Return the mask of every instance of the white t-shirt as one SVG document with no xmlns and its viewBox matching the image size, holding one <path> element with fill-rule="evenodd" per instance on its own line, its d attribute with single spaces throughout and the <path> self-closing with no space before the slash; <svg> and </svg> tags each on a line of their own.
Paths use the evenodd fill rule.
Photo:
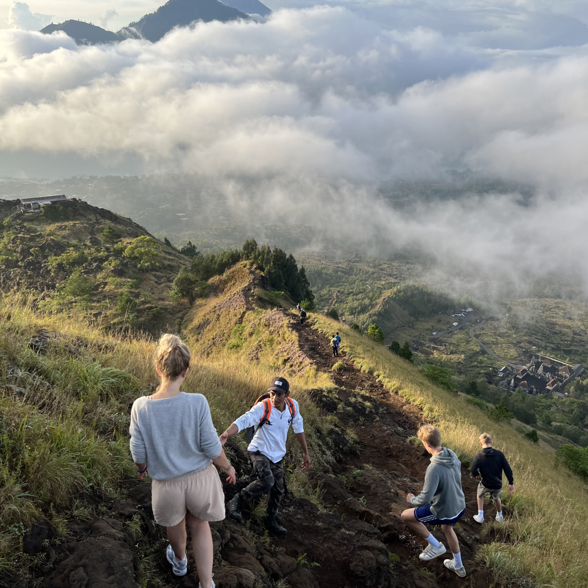
<svg viewBox="0 0 588 588">
<path fill-rule="evenodd" d="M 295 409 L 295 416 L 292 420 L 290 410 L 286 404 L 284 411 L 280 411 L 272 405 L 269 421 L 261 427 L 258 426 L 264 414 L 264 405 L 263 401 L 253 406 L 252 409 L 234 421 L 240 432 L 245 429 L 252 426 L 258 427 L 252 440 L 248 447 L 249 452 L 259 451 L 274 463 L 278 462 L 285 456 L 287 436 L 290 424 L 296 434 L 304 432 L 303 425 L 303 419 L 300 414 L 299 406 L 296 400 L 292 399 Z"/>
</svg>

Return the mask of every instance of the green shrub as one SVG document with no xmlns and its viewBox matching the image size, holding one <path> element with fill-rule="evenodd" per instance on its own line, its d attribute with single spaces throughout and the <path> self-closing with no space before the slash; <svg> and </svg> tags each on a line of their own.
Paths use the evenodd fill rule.
<svg viewBox="0 0 588 588">
<path fill-rule="evenodd" d="M 337 321 L 339 321 L 339 315 L 336 309 L 334 308 L 332 308 L 327 311 L 326 316 L 327 316 Z"/>
<path fill-rule="evenodd" d="M 504 402 L 502 402 L 490 410 L 489 415 L 492 420 L 499 422 L 509 420 L 514 418 L 514 413 L 510 412 L 508 408 Z"/>
<path fill-rule="evenodd" d="M 452 392 L 454 389 L 453 373 L 451 369 L 435 365 L 427 365 L 424 369 L 424 373 L 427 378 L 439 386 Z"/>
<path fill-rule="evenodd" d="M 116 230 L 112 226 L 108 225 L 104 229 L 101 234 L 101 238 L 103 242 L 113 244 L 117 242 L 121 239 L 122 235 Z"/>
<path fill-rule="evenodd" d="M 63 288 L 63 292 L 66 296 L 78 298 L 81 298 L 90 296 L 92 292 L 93 284 L 87 277 L 82 274 L 80 269 L 76 269 L 67 279 Z"/>
<path fill-rule="evenodd" d="M 128 292 L 125 292 L 119 296 L 117 300 L 117 311 L 122 314 L 126 314 L 131 312 L 137 308 L 138 304 L 135 298 L 131 296 Z"/>
<path fill-rule="evenodd" d="M 467 402 L 475 406 L 481 410 L 487 413 L 489 413 L 489 408 L 487 404 L 483 401 L 477 398 L 473 397 L 467 399 Z"/>
<path fill-rule="evenodd" d="M 300 302 L 300 304 L 301 308 L 306 311 L 309 312 L 314 310 L 315 308 L 314 302 L 310 300 L 306 299 L 305 299 Z"/>
<path fill-rule="evenodd" d="M 534 443 L 538 443 L 539 439 L 537 431 L 533 428 L 532 430 L 526 433 L 525 432 L 525 437 Z"/>
<path fill-rule="evenodd" d="M 353 323 L 350 328 L 356 331 L 361 333 L 361 329 L 359 325 L 357 323 Z"/>
<path fill-rule="evenodd" d="M 378 325 L 374 323 L 368 327 L 366 333 L 370 338 L 379 343 L 384 344 L 384 335 L 381 329 Z"/>
<path fill-rule="evenodd" d="M 180 249 L 180 253 L 192 259 L 193 258 L 200 254 L 197 249 L 195 245 L 190 241 L 188 241 L 186 245 L 185 245 Z M 171 247 L 171 242 L 170 245 Z"/>
<path fill-rule="evenodd" d="M 345 369 L 345 365 L 344 363 L 339 361 L 334 364 L 332 368 L 333 371 L 341 371 Z"/>
<path fill-rule="evenodd" d="M 399 355 L 401 347 L 399 342 L 395 340 L 393 340 L 389 346 L 390 351 L 398 355 Z"/>
<path fill-rule="evenodd" d="M 161 247 L 155 240 L 150 237 L 144 235 L 133 240 L 124 250 L 123 256 L 137 261 L 137 268 L 146 271 L 158 268 L 161 264 L 161 258 L 159 254 Z"/>
<path fill-rule="evenodd" d="M 171 295 L 175 297 L 188 297 L 191 303 L 194 299 L 194 293 L 196 282 L 195 278 L 186 268 L 182 267 L 179 272 L 178 276 L 174 280 Z"/>
<path fill-rule="evenodd" d="M 472 396 L 477 397 L 480 395 L 480 391 L 478 385 L 476 381 L 470 381 L 466 386 L 464 390 L 465 394 Z"/>
<path fill-rule="evenodd" d="M 580 448 L 569 445 L 561 445 L 556 452 L 556 456 L 557 460 L 567 467 L 571 471 L 588 482 L 588 448 Z"/>
</svg>

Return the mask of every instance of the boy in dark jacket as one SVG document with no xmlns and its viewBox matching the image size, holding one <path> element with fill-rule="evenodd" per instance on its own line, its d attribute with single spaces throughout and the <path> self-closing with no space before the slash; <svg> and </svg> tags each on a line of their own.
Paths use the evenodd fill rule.
<svg viewBox="0 0 588 588">
<path fill-rule="evenodd" d="M 418 508 L 405 510 L 401 517 L 408 527 L 427 541 L 428 545 L 418 558 L 423 561 L 429 561 L 445 553 L 447 549 L 430 532 L 425 525 L 440 525 L 453 554 L 453 559 L 444 560 L 445 567 L 454 572 L 460 577 L 466 577 L 466 571 L 461 558 L 459 543 L 453 527 L 464 515 L 466 504 L 461 485 L 461 464 L 454 452 L 441 446 L 441 434 L 433 425 L 423 425 L 417 434 L 431 458 L 431 462 L 426 471 L 422 492 L 417 496 L 408 493 L 407 501 Z"/>
<path fill-rule="evenodd" d="M 481 452 L 477 454 L 472 463 L 471 472 L 472 476 L 480 480 L 477 494 L 478 510 L 478 514 L 473 517 L 475 521 L 481 524 L 484 522 L 484 496 L 489 493 L 494 503 L 497 512 L 496 517 L 496 521 L 500 523 L 503 522 L 502 504 L 501 505 L 500 495 L 502 487 L 502 474 L 505 473 L 509 483 L 509 492 L 512 494 L 515 490 L 512 470 L 507 460 L 502 452 L 493 448 L 491 436 L 484 432 L 479 438 L 480 444 L 483 448 Z"/>
</svg>

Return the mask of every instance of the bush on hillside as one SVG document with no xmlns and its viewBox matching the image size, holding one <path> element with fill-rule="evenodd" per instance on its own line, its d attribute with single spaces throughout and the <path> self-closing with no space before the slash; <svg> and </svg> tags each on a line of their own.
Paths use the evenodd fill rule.
<svg viewBox="0 0 588 588">
<path fill-rule="evenodd" d="M 306 311 L 309 312 L 314 310 L 315 308 L 314 302 L 307 299 L 303 299 L 300 303 L 301 308 Z"/>
<path fill-rule="evenodd" d="M 464 393 L 470 396 L 477 397 L 480 395 L 480 390 L 476 381 L 472 380 L 466 386 L 464 390 Z"/>
<path fill-rule="evenodd" d="M 159 254 L 161 247 L 153 238 L 144 235 L 134 239 L 124 250 L 123 256 L 137 261 L 137 268 L 146 271 L 158 268 L 161 264 L 161 258 Z"/>
<path fill-rule="evenodd" d="M 366 332 L 367 336 L 379 343 L 384 344 L 384 335 L 381 329 L 378 325 L 374 323 L 368 327 L 368 329 Z"/>
<path fill-rule="evenodd" d="M 538 443 L 539 439 L 537 431 L 533 428 L 532 430 L 526 433 L 525 432 L 525 437 L 534 443 Z"/>
<path fill-rule="evenodd" d="M 561 445 L 556 452 L 556 456 L 557 460 L 567 467 L 571 471 L 588 482 L 588 448 L 580 448 L 569 445 Z"/>
<path fill-rule="evenodd" d="M 117 300 L 117 311 L 122 314 L 126 314 L 131 312 L 137 308 L 138 304 L 136 300 L 126 292 L 122 293 Z"/>
<path fill-rule="evenodd" d="M 173 287 L 170 295 L 177 298 L 188 297 L 190 302 L 194 302 L 195 292 L 195 288 L 197 281 L 193 274 L 192 274 L 185 268 L 181 268 L 178 275 L 173 282 Z"/>
<path fill-rule="evenodd" d="M 361 330 L 360 326 L 356 323 L 353 323 L 350 328 L 360 333 L 361 335 Z"/>
<path fill-rule="evenodd" d="M 406 342 L 401 346 L 399 342 L 394 340 L 389 346 L 390 351 L 408 361 L 413 362 L 413 354 L 411 350 L 408 342 Z"/>
<path fill-rule="evenodd" d="M 453 378 L 453 374 L 452 369 L 430 364 L 425 366 L 424 371 L 424 375 L 430 380 L 439 386 L 450 391 L 454 391 L 455 388 Z"/>
<path fill-rule="evenodd" d="M 502 402 L 490 410 L 489 415 L 491 419 L 498 422 L 506 421 L 514 418 L 514 413 L 510 412 L 508 408 L 504 402 Z"/>
<path fill-rule="evenodd" d="M 109 225 L 104 228 L 101 234 L 101 240 L 105 243 L 113 244 L 117 242 L 121 239 L 122 235 L 110 225 Z"/>
<path fill-rule="evenodd" d="M 79 269 L 76 269 L 68 278 L 65 283 L 63 289 L 63 293 L 67 296 L 77 298 L 84 298 L 90 296 L 92 292 L 93 284 L 87 277 L 83 275 Z"/>
<path fill-rule="evenodd" d="M 197 249 L 195 245 L 190 241 L 188 241 L 186 245 L 185 245 L 180 249 L 180 253 L 190 258 L 193 258 L 200 254 Z"/>
<path fill-rule="evenodd" d="M 339 321 L 339 316 L 337 310 L 334 308 L 332 308 L 327 311 L 326 316 L 327 316 L 337 321 Z"/>
</svg>

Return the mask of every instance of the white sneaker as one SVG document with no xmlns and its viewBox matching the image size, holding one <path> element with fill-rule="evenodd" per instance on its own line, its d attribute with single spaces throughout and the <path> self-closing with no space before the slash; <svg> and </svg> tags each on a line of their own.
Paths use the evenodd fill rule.
<svg viewBox="0 0 588 588">
<path fill-rule="evenodd" d="M 179 561 L 176 557 L 171 545 L 168 544 L 166 551 L 166 556 L 167 560 L 172 566 L 172 571 L 175 576 L 183 576 L 187 574 L 187 555 L 185 555 L 183 560 Z"/>
<path fill-rule="evenodd" d="M 504 521 L 503 515 L 501 515 L 497 514 L 495 519 L 497 523 L 503 523 Z"/>
<path fill-rule="evenodd" d="M 429 561 L 445 553 L 446 549 L 444 545 L 440 543 L 439 547 L 434 547 L 429 544 L 423 551 L 419 556 L 419 559 L 423 561 Z"/>
<path fill-rule="evenodd" d="M 445 559 L 444 562 L 445 567 L 452 571 L 454 571 L 458 576 L 462 578 L 466 576 L 466 571 L 464 566 L 457 568 L 455 566 L 454 560 L 452 559 Z"/>
<path fill-rule="evenodd" d="M 474 521 L 480 524 L 483 524 L 484 522 L 484 518 L 483 516 L 475 515 L 473 517 Z"/>
</svg>

